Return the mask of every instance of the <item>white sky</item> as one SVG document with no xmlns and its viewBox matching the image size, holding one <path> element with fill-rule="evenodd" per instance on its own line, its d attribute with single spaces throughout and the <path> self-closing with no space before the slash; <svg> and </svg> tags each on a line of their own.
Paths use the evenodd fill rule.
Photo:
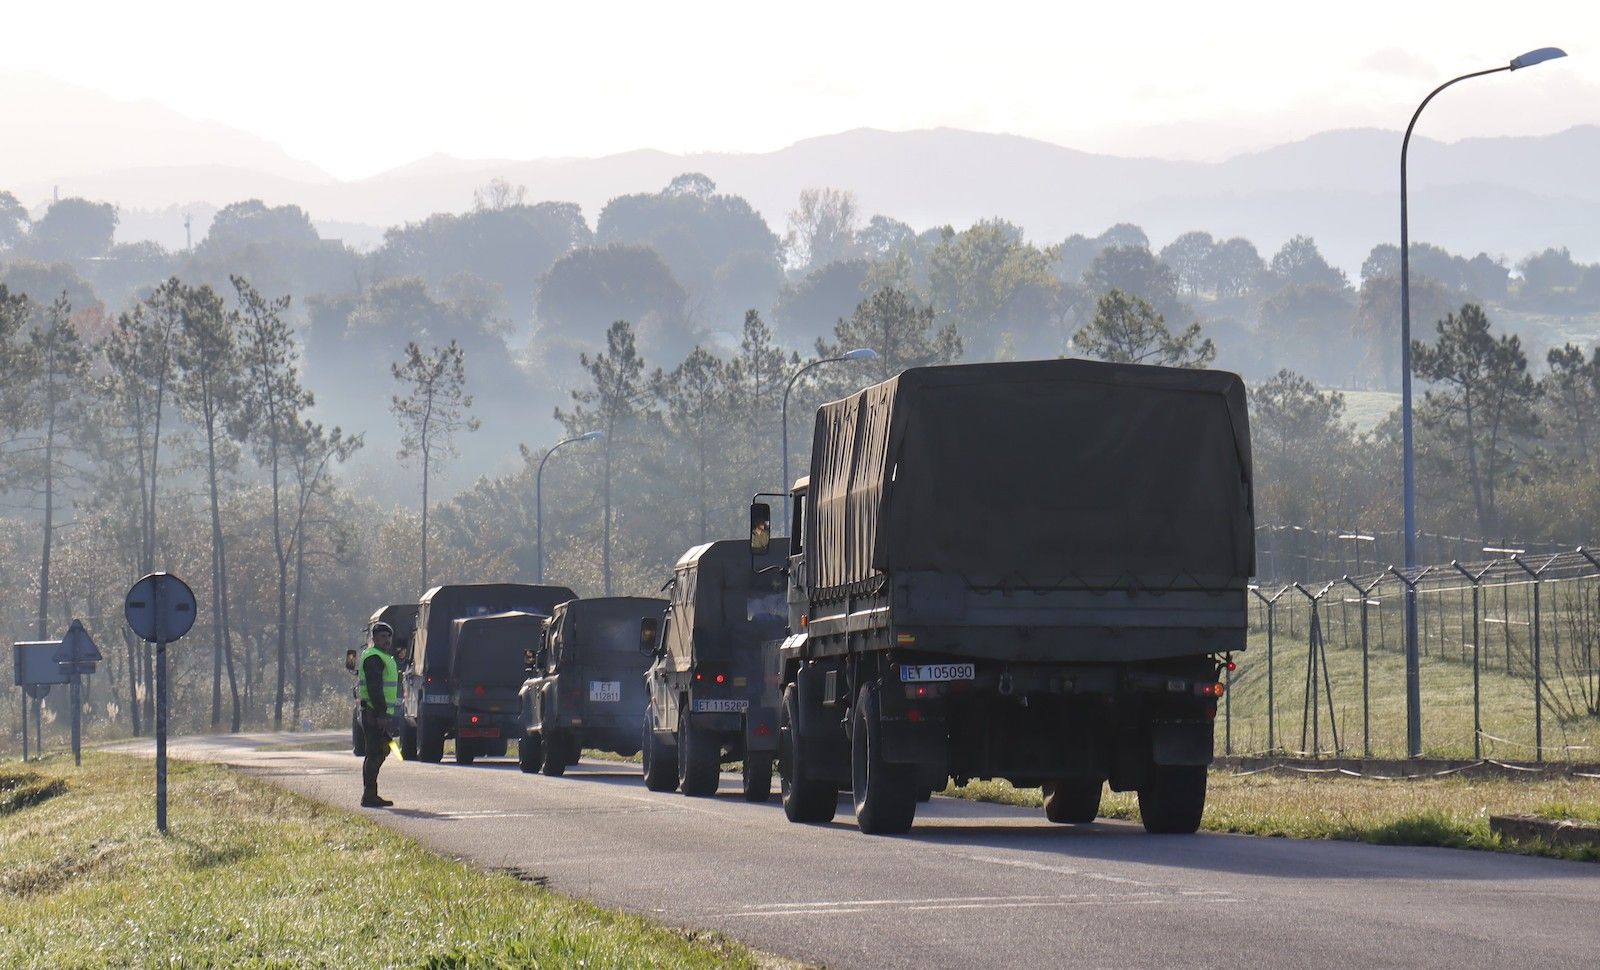
<svg viewBox="0 0 1600 970">
<path fill-rule="evenodd" d="M 1 67 L 42 73 L 129 99 L 151 98 L 185 114 L 251 131 L 343 178 L 364 176 L 437 152 L 474 159 L 594 155 L 647 147 L 677 152 L 776 149 L 801 138 L 864 126 L 903 130 L 943 125 L 1037 137 L 1083 149 L 1208 158 L 1347 125 L 1401 128 L 1420 97 L 1439 81 L 1547 44 L 1566 48 L 1567 59 L 1456 89 L 1430 109 L 1422 130 L 1433 138 L 1542 133 L 1600 120 L 1600 3 L 1348 0 L 1313 6 L 1290 2 L 1112 2 L 1098 8 L 1047 2 L 733 2 L 404 2 L 112 2 L 12 0 L 5 12 Z"/>
</svg>

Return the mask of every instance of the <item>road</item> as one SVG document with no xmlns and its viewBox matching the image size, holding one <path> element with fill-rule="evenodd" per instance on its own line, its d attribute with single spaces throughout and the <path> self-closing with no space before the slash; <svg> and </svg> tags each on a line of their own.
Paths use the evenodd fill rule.
<svg viewBox="0 0 1600 970">
<path fill-rule="evenodd" d="M 586 762 L 559 779 L 521 774 L 513 761 L 495 759 L 469 767 L 389 762 L 381 786 L 396 807 L 363 813 L 441 853 L 488 868 L 508 869 L 561 891 L 680 926 L 721 930 L 770 953 L 836 968 L 1015 967 L 1333 967 L 1594 966 L 1600 949 L 1600 865 L 1487 853 L 1223 835 L 1147 836 L 1135 825 L 1106 821 L 1087 826 L 1051 826 L 1038 811 L 938 798 L 920 808 L 915 829 L 904 837 L 868 837 L 855 831 L 847 800 L 831 826 L 790 825 L 778 803 L 745 804 L 730 774 L 713 800 L 648 792 L 633 766 Z M 223 762 L 329 803 L 356 808 L 360 761 L 346 752 L 283 750 L 284 745 L 338 735 L 176 738 L 172 756 Z"/>
</svg>

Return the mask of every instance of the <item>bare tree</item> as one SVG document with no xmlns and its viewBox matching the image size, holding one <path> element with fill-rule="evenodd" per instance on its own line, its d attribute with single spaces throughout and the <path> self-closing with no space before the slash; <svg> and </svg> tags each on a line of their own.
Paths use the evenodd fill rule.
<svg viewBox="0 0 1600 970">
<path fill-rule="evenodd" d="M 464 351 L 453 339 L 447 346 L 435 348 L 425 355 L 414 341 L 408 342 L 403 362 L 390 365 L 392 373 L 407 393 L 392 397 L 391 409 L 400 424 L 402 446 L 397 455 L 403 461 L 415 458 L 421 459 L 421 576 L 419 592 L 428 589 L 428 531 L 430 478 L 436 461 L 457 455 L 453 440 L 458 433 L 475 431 L 479 426 L 478 419 L 467 416 L 474 398 L 465 392 Z"/>
<path fill-rule="evenodd" d="M 788 214 L 789 227 L 785 242 L 793 265 L 801 270 L 816 269 L 846 257 L 854 245 L 859 217 L 859 211 L 854 195 L 847 191 L 829 188 L 807 188 L 800 193 L 798 207 Z"/>
</svg>

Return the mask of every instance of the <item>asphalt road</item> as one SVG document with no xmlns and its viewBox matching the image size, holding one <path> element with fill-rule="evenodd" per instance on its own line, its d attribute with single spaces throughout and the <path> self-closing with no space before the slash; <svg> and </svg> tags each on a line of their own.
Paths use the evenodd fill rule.
<svg viewBox="0 0 1600 970">
<path fill-rule="evenodd" d="M 747 804 L 730 774 L 712 800 L 647 792 L 634 766 L 586 762 L 559 779 L 522 774 L 511 760 L 496 759 L 470 766 L 387 763 L 380 786 L 396 807 L 364 813 L 444 854 L 488 868 L 506 868 L 559 890 L 680 926 L 719 929 L 765 951 L 830 967 L 1344 967 L 1593 967 L 1600 963 L 1600 865 L 1475 852 L 1217 835 L 1149 836 L 1135 825 L 1107 821 L 1085 826 L 1053 826 L 1037 811 L 938 798 L 920 808 L 914 831 L 903 837 L 869 837 L 856 832 L 846 798 L 833 825 L 790 825 L 778 803 Z M 341 752 L 280 750 L 308 735 L 178 738 L 172 755 L 224 762 L 332 804 L 357 807 L 360 760 Z"/>
</svg>

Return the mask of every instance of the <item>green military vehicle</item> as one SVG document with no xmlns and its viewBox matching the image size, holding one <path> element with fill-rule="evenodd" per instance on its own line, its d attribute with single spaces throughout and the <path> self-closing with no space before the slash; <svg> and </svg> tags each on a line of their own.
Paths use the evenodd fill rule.
<svg viewBox="0 0 1600 970">
<path fill-rule="evenodd" d="M 543 640 L 546 617 L 517 611 L 454 620 L 452 627 L 453 643 L 451 677 L 457 714 L 455 761 L 460 764 L 470 764 L 479 756 L 500 757 L 508 751 L 508 740 L 522 736 L 519 693 L 531 657 L 535 655 Z"/>
<path fill-rule="evenodd" d="M 840 790 L 851 789 L 858 828 L 871 834 L 908 831 L 921 794 L 933 781 L 1005 778 L 1018 787 L 1044 787 L 1049 820 L 1086 823 L 1096 817 L 1103 788 L 1137 792 L 1145 829 L 1154 832 L 1194 832 L 1204 806 L 1221 672 L 1246 642 L 1247 581 L 1254 571 L 1252 470 L 1244 384 L 1232 373 L 1062 360 L 918 368 L 818 409 L 809 476 L 793 490 L 790 637 L 781 646 L 780 773 L 785 812 L 795 822 L 831 820 Z M 768 506 L 752 506 L 752 550 L 758 552 L 770 528 Z"/>
<path fill-rule="evenodd" d="M 365 644 L 371 644 L 371 628 L 380 621 L 389 624 L 393 633 L 392 642 L 398 666 L 403 668 L 409 660 L 413 644 L 419 606 L 415 604 L 391 604 L 380 608 L 371 615 L 365 629 Z M 365 738 L 360 721 L 359 682 L 352 689 L 352 750 L 355 757 L 366 757 Z M 361 648 L 346 650 L 346 669 L 355 672 L 359 681 L 358 660 Z M 404 700 L 402 694 L 398 701 L 403 708 Z"/>
<path fill-rule="evenodd" d="M 642 675 L 649 661 L 639 648 L 642 620 L 660 617 L 667 601 L 642 597 L 603 597 L 571 600 L 557 606 L 545 625 L 545 638 L 533 661 L 532 676 L 522 684 L 520 705 L 522 734 L 518 761 L 523 771 L 558 776 L 578 761 L 582 748 L 597 748 L 630 757 L 639 751 L 638 713 L 646 704 Z"/>
<path fill-rule="evenodd" d="M 768 799 L 777 744 L 777 669 L 762 658 L 776 656 L 762 645 L 783 638 L 788 610 L 783 572 L 789 544 L 782 538 L 771 541 L 764 555 L 752 557 L 747 540 L 724 540 L 693 547 L 678 561 L 668 585 L 669 601 L 654 642 L 654 659 L 645 677 L 649 700 L 643 719 L 644 780 L 652 791 L 680 790 L 688 796 L 715 795 L 723 762 L 742 761 L 745 799 L 758 802 Z"/>
<path fill-rule="evenodd" d="M 404 759 L 440 762 L 447 738 L 463 738 L 463 729 L 471 730 L 470 714 L 463 718 L 456 672 L 454 626 L 456 620 L 509 612 L 524 612 L 539 617 L 549 616 L 557 604 L 576 598 L 576 594 L 566 587 L 512 583 L 443 585 L 429 590 L 419 602 L 412 664 L 402 673 L 403 718 L 400 724 L 400 744 Z M 476 754 L 506 753 L 505 738 L 466 737 L 469 752 Z"/>
</svg>

